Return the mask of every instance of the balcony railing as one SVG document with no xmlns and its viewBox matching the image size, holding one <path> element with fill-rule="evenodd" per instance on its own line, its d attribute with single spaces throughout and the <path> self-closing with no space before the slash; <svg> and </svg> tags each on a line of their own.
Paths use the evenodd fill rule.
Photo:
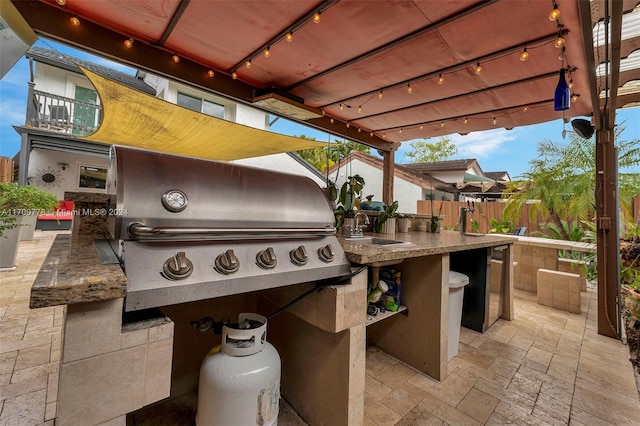
<svg viewBox="0 0 640 426">
<path fill-rule="evenodd" d="M 40 91 L 34 89 L 32 83 L 29 83 L 29 89 L 27 109 L 26 125 L 28 126 L 81 136 L 87 135 L 93 133 L 99 125 L 102 118 L 102 107 L 93 103 L 65 97 Z"/>
</svg>

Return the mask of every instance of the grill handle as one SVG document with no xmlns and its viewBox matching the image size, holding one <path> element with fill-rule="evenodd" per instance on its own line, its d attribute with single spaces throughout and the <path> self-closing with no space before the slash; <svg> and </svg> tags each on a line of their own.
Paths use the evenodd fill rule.
<svg viewBox="0 0 640 426">
<path fill-rule="evenodd" d="M 211 239 L 226 239 L 230 238 L 239 239 L 254 239 L 258 237 L 275 239 L 296 238 L 323 237 L 329 235 L 334 235 L 336 231 L 335 227 L 319 228 L 201 228 L 179 227 L 152 227 L 144 225 L 143 223 L 136 222 L 129 225 L 128 231 L 131 236 L 138 237 L 151 237 L 180 238 L 197 237 Z"/>
</svg>

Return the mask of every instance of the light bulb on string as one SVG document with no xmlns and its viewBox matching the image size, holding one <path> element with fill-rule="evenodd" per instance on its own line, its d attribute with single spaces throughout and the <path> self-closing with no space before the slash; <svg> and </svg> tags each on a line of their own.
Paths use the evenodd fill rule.
<svg viewBox="0 0 640 426">
<path fill-rule="evenodd" d="M 232 79 L 234 79 L 234 80 L 238 79 L 238 75 L 236 71 L 233 71 L 231 75 Z"/>
<path fill-rule="evenodd" d="M 464 124 L 467 124 L 469 120 L 470 119 L 466 118 L 464 120 Z"/>
<path fill-rule="evenodd" d="M 445 124 L 446 123 L 442 122 L 441 123 L 440 127 L 443 128 L 444 128 Z"/>
<path fill-rule="evenodd" d="M 56 0 L 56 3 L 61 6 L 65 6 L 66 4 L 66 0 Z"/>
<path fill-rule="evenodd" d="M 549 20 L 553 21 L 557 21 L 560 15 L 560 12 L 557 5 L 555 1 L 552 2 L 553 6 L 553 10 L 549 13 Z"/>
<path fill-rule="evenodd" d="M 346 128 L 350 128 L 350 122 L 346 122 Z"/>
<path fill-rule="evenodd" d="M 437 82 L 438 80 L 438 84 L 442 85 L 444 82 L 444 76 L 443 78 L 442 73 L 440 73 Z"/>
<path fill-rule="evenodd" d="M 571 76 L 570 75 L 569 84 L 569 88 L 572 90 L 574 87 L 574 83 Z"/>
<path fill-rule="evenodd" d="M 207 73 L 208 77 L 213 78 L 215 76 L 215 72 L 211 69 L 209 69 Z"/>
<path fill-rule="evenodd" d="M 70 23 L 74 26 L 78 26 L 80 25 L 80 21 L 78 17 L 74 16 L 70 18 Z"/>
<path fill-rule="evenodd" d="M 403 130 L 401 127 L 399 130 L 399 134 L 402 134 Z"/>
<path fill-rule="evenodd" d="M 369 137 L 373 137 L 374 136 L 374 132 L 372 130 L 369 135 L 371 136 Z"/>
<path fill-rule="evenodd" d="M 247 60 L 245 64 L 246 69 L 247 68 L 251 68 L 252 62 L 251 60 Z"/>
<path fill-rule="evenodd" d="M 580 95 L 575 93 L 571 95 L 571 101 L 573 102 L 577 102 L 579 98 Z"/>
<path fill-rule="evenodd" d="M 523 108 L 523 112 L 527 112 L 529 108 L 530 107 L 526 106 Z"/>
<path fill-rule="evenodd" d="M 362 107 L 360 104 L 358 107 L 358 111 L 359 113 L 362 112 Z"/>
<path fill-rule="evenodd" d="M 339 105 L 339 109 L 342 111 L 344 110 L 344 106 L 341 102 Z"/>
<path fill-rule="evenodd" d="M 526 46 L 520 54 L 520 61 L 524 62 L 528 60 L 529 59 L 529 55 Z"/>
<path fill-rule="evenodd" d="M 412 89 L 411 84 L 408 84 L 407 89 L 407 93 L 409 94 L 413 93 L 413 87 Z"/>
<path fill-rule="evenodd" d="M 496 125 L 497 124 L 497 120 L 496 117 L 493 117 L 492 122 L 493 125 Z"/>
<path fill-rule="evenodd" d="M 180 61 L 180 57 L 176 54 L 175 53 L 172 57 L 172 61 L 175 63 L 178 63 Z"/>
<path fill-rule="evenodd" d="M 333 124 L 335 120 L 333 119 L 335 118 L 331 117 L 330 122 L 332 124 Z"/>
<path fill-rule="evenodd" d="M 124 41 L 124 46 L 129 49 L 130 48 L 133 46 L 134 40 L 133 38 L 129 38 Z"/>
<path fill-rule="evenodd" d="M 381 89 L 378 94 L 378 99 L 382 99 L 383 97 L 383 93 Z"/>
<path fill-rule="evenodd" d="M 419 130 L 423 130 L 424 126 L 422 125 L 420 125 L 419 128 Z"/>
<path fill-rule="evenodd" d="M 314 23 L 319 24 L 321 20 L 321 16 L 319 11 L 314 14 L 312 19 Z"/>
<path fill-rule="evenodd" d="M 293 32 L 291 31 L 285 36 L 285 40 L 288 42 L 292 42 L 293 38 Z"/>
<path fill-rule="evenodd" d="M 268 47 L 264 50 L 264 55 L 265 57 L 269 57 L 270 55 L 270 46 L 266 46 Z"/>
<path fill-rule="evenodd" d="M 564 44 L 565 44 L 565 40 L 562 35 L 562 33 L 560 30 L 558 33 L 558 36 L 554 43 L 554 46 L 557 48 L 563 48 Z"/>
<path fill-rule="evenodd" d="M 483 70 L 482 67 L 479 62 L 476 65 L 475 70 L 474 70 L 476 74 L 480 74 L 482 71 Z"/>
</svg>

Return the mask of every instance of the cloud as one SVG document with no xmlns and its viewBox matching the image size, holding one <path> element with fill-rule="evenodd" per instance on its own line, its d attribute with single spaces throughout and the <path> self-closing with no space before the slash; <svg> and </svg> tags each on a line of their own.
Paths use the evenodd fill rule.
<svg viewBox="0 0 640 426">
<path fill-rule="evenodd" d="M 498 154 L 504 154 L 504 145 L 509 142 L 517 139 L 517 133 L 503 129 L 498 129 L 479 132 L 474 132 L 464 136 L 460 135 L 450 135 L 451 141 L 458 147 L 458 154 L 466 158 L 488 158 Z"/>
</svg>

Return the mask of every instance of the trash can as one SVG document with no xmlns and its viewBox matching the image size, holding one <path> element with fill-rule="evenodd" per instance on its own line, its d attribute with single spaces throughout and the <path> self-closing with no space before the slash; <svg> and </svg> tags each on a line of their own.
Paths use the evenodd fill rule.
<svg viewBox="0 0 640 426">
<path fill-rule="evenodd" d="M 464 292 L 464 288 L 469 282 L 469 276 L 455 271 L 449 271 L 449 302 L 448 325 L 448 356 L 447 361 L 451 360 L 458 353 L 458 349 L 463 305 Z"/>
</svg>

